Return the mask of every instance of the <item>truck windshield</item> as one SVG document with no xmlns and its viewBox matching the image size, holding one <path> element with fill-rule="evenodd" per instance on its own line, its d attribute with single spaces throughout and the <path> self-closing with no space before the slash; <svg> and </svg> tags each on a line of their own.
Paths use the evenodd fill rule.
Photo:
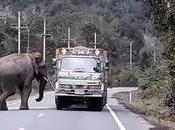
<svg viewBox="0 0 175 130">
<path fill-rule="evenodd" d="M 94 68 L 100 68 L 100 63 L 99 65 L 100 61 L 98 59 L 94 58 L 86 58 L 82 57 L 82 58 L 80 57 L 76 58 L 78 57 L 74 57 L 68 58 L 70 57 L 64 57 L 63 59 L 62 57 L 61 66 L 61 71 L 67 71 L 82 72 L 96 72 L 96 69 Z"/>
</svg>

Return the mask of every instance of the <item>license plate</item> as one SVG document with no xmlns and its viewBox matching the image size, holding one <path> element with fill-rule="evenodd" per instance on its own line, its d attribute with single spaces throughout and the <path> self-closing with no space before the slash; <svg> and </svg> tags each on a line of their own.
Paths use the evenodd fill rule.
<svg viewBox="0 0 175 130">
<path fill-rule="evenodd" d="M 84 94 L 84 90 L 80 89 L 76 89 L 75 92 L 75 94 Z"/>
</svg>

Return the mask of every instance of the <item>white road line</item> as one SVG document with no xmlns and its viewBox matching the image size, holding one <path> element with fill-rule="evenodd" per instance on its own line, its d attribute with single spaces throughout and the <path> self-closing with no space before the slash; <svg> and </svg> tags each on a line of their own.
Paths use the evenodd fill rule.
<svg viewBox="0 0 175 130">
<path fill-rule="evenodd" d="M 39 115 L 38 113 L 38 117 L 43 117 L 44 115 L 44 113 L 40 113 Z"/>
<path fill-rule="evenodd" d="M 20 128 L 17 130 L 26 130 L 24 128 Z"/>
<path fill-rule="evenodd" d="M 121 130 L 126 130 L 126 129 L 121 122 L 117 116 L 114 112 L 107 103 L 106 105 L 107 109 L 108 109 L 112 116 L 115 121 L 120 129 Z"/>
</svg>

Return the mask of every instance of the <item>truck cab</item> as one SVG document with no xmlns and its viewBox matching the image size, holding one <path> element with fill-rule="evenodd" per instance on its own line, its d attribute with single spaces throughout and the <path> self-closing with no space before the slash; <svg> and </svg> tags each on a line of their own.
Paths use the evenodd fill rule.
<svg viewBox="0 0 175 130">
<path fill-rule="evenodd" d="M 106 103 L 107 97 L 107 83 L 106 62 L 104 56 L 104 51 L 102 50 L 95 49 L 78 46 L 80 47 L 70 48 L 62 48 L 57 50 L 56 53 L 56 73 L 55 94 L 55 101 L 57 109 L 61 109 L 65 107 L 67 107 L 73 104 L 80 103 L 87 104 L 88 108 L 88 109 L 101 111 L 103 107 Z"/>
</svg>

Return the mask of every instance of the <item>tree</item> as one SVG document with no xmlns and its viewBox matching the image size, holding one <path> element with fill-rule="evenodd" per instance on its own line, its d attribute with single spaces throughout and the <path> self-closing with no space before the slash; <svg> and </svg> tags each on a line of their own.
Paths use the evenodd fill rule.
<svg viewBox="0 0 175 130">
<path fill-rule="evenodd" d="M 154 19 L 157 31 L 158 30 L 163 36 L 164 34 L 164 57 L 165 57 L 168 64 L 168 69 L 171 80 L 170 90 L 168 94 L 167 105 L 174 108 L 175 110 L 175 55 L 174 51 L 175 45 L 175 8 L 175 4 L 174 0 L 153 0 L 155 1 L 150 0 L 146 0 L 146 2 L 150 7 L 150 9 L 153 15 L 154 15 Z"/>
<path fill-rule="evenodd" d="M 90 22 L 88 22 L 81 28 L 82 30 L 82 34 L 86 40 L 88 44 L 89 43 L 94 43 L 94 36 L 95 32 L 98 33 L 99 33 L 99 31 L 95 24 Z"/>
</svg>

